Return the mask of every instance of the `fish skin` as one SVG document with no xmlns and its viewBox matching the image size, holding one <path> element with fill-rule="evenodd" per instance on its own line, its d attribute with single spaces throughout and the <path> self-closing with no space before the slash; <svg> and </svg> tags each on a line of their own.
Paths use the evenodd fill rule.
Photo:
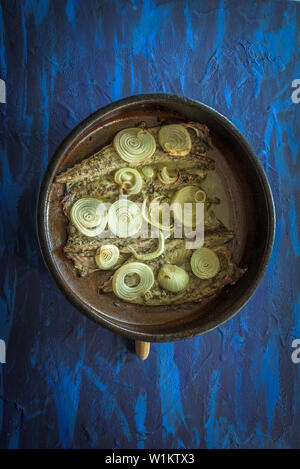
<svg viewBox="0 0 300 469">
<path fill-rule="evenodd" d="M 120 188 L 111 177 L 111 181 L 99 177 L 87 184 L 83 180 L 69 185 L 67 189 L 66 194 L 61 201 L 65 215 L 69 218 L 69 213 L 72 206 L 77 200 L 83 197 L 93 197 L 107 200 L 114 197 L 117 198 L 120 193 Z M 205 179 L 206 175 L 205 172 L 202 176 L 194 174 L 190 174 L 185 170 L 181 170 L 177 181 L 167 186 L 161 182 L 157 177 L 150 181 L 144 180 L 144 188 L 142 193 L 146 192 L 149 193 L 156 191 L 166 192 L 173 189 L 187 185 L 199 185 Z"/>
<path fill-rule="evenodd" d="M 150 261 L 143 262 L 147 264 L 152 268 L 156 278 L 160 267 L 165 264 L 175 264 L 185 269 L 198 283 L 203 281 L 194 276 L 191 270 L 190 263 L 190 257 L 194 251 L 190 249 L 185 249 L 185 240 L 181 239 L 174 239 L 166 244 L 164 253 L 160 257 Z M 214 250 L 216 253 L 221 252 L 225 252 L 230 257 L 232 252 L 224 245 L 230 242 L 234 237 L 234 231 L 227 231 L 219 234 L 213 233 L 205 237 L 204 246 Z M 100 291 L 104 293 L 112 292 L 112 283 L 113 275 L 100 286 Z M 155 289 L 161 293 L 162 289 L 158 285 L 157 280 L 151 290 Z M 134 256 L 130 256 L 125 263 L 132 262 L 136 260 Z M 175 295 L 165 291 L 165 296 L 168 295 L 171 299 Z M 149 304 L 139 299 L 140 304 Z M 239 269 L 235 264 L 234 264 L 238 270 Z"/>
<path fill-rule="evenodd" d="M 76 269 L 80 276 L 85 276 L 98 270 L 98 268 L 95 262 L 95 256 L 97 248 L 82 252 L 76 252 L 66 249 L 64 251 L 67 258 L 73 261 L 75 269 Z M 171 240 L 168 244 L 167 253 L 168 253 L 173 246 L 176 251 L 177 249 L 177 258 L 172 253 L 172 259 L 167 255 L 164 258 L 164 262 L 168 263 L 172 262 L 179 265 L 190 258 L 191 254 L 191 249 L 185 249 L 184 251 L 185 240 L 181 239 Z M 204 245 L 206 247 L 213 248 L 230 242 L 234 237 L 234 231 L 227 231 L 216 233 L 208 234 L 205 236 Z M 152 238 L 144 239 L 131 240 L 130 246 L 134 248 L 138 254 L 150 252 L 156 249 L 157 240 Z M 122 248 L 120 245 L 122 258 L 120 259 L 116 268 L 126 261 L 131 254 L 128 251 L 126 254 L 126 246 Z M 112 241 L 109 240 L 105 240 L 104 245 Z"/>
<path fill-rule="evenodd" d="M 205 142 L 207 150 L 212 147 L 212 142 L 209 128 L 204 124 L 202 124 L 198 122 L 191 122 L 193 121 L 183 124 L 189 131 L 192 129 L 196 129 L 197 137 L 198 137 L 200 141 Z"/>
<path fill-rule="evenodd" d="M 129 244 L 136 249 L 143 243 L 143 247 L 148 245 L 150 247 L 155 244 L 156 239 L 152 238 L 129 238 L 131 239 L 123 238 L 104 238 L 96 237 L 90 238 L 85 236 L 78 232 L 75 228 L 71 227 L 72 232 L 74 228 L 74 233 L 69 235 L 68 242 L 64 248 L 64 252 L 72 253 L 83 253 L 95 250 L 101 246 L 105 244 L 114 244 L 121 250 L 127 247 Z"/>
<path fill-rule="evenodd" d="M 115 150 L 112 142 L 93 155 L 65 171 L 56 177 L 56 182 L 63 183 L 77 182 L 88 178 L 91 180 L 105 175 L 117 169 L 125 167 L 137 167 L 121 159 Z M 191 131 L 191 137 L 193 146 L 191 152 L 185 156 L 172 156 L 172 160 L 179 166 L 185 162 L 199 166 L 202 169 L 214 169 L 214 160 L 206 156 L 206 152 L 210 147 L 211 143 L 208 128 L 203 124 L 192 123 L 194 125 L 201 126 L 201 138 L 197 137 L 194 131 Z M 162 150 L 157 140 L 157 147 L 153 155 L 143 162 L 144 165 L 170 163 L 170 155 Z M 156 139 L 159 127 L 147 129 Z"/>
<path fill-rule="evenodd" d="M 88 237 L 80 233 L 70 222 L 68 229 L 69 233 L 66 245 L 63 250 L 66 252 L 81 253 L 89 250 L 96 249 L 102 245 L 112 242 L 110 238 L 94 237 Z M 213 232 L 219 233 L 228 231 L 224 224 L 216 217 L 212 209 L 205 210 L 204 219 L 205 236 Z M 125 238 L 114 238 L 114 243 L 120 248 L 124 248 L 129 243 L 136 249 L 141 242 L 144 244 L 147 240 L 144 238 L 130 238 L 129 240 Z"/>
<path fill-rule="evenodd" d="M 191 269 L 190 262 L 187 261 L 181 265 L 189 274 L 189 282 L 187 288 L 177 294 L 166 292 L 164 298 L 161 298 L 161 289 L 156 281 L 150 292 L 148 292 L 142 297 L 132 302 L 139 304 L 151 305 L 155 306 L 157 305 L 172 304 L 176 305 L 188 302 L 198 302 L 207 297 L 211 296 L 219 291 L 225 286 L 229 284 L 233 284 L 244 274 L 245 270 L 237 266 L 232 260 L 231 252 L 226 246 L 222 246 L 211 249 L 218 255 L 220 261 L 221 267 L 220 271 L 214 278 L 205 280 L 200 279 L 193 274 Z M 159 268 L 155 267 L 154 274 L 158 273 Z"/>
<path fill-rule="evenodd" d="M 72 261 L 77 272 L 82 278 L 90 274 L 101 270 L 96 263 L 95 258 L 96 250 L 93 251 L 90 251 L 83 254 L 70 252 L 65 252 L 66 257 Z M 114 267 L 109 270 L 115 270 L 121 266 L 125 262 L 129 256 L 129 254 L 120 254 L 118 261 Z"/>
<path fill-rule="evenodd" d="M 129 301 L 131 303 L 151 306 L 166 305 L 172 304 L 177 305 L 189 302 L 199 302 L 208 297 L 213 295 L 219 291 L 225 286 L 229 284 L 233 284 L 244 274 L 246 270 L 239 267 L 232 261 L 230 250 L 225 246 L 221 246 L 213 249 L 220 259 L 221 267 L 220 272 L 212 279 L 202 280 L 195 276 L 191 270 L 190 263 L 187 261 L 181 265 L 189 274 L 189 282 L 187 286 L 183 291 L 176 294 L 164 290 L 159 287 L 157 280 L 155 280 L 154 284 L 150 291 L 141 296 Z M 112 292 L 112 277 L 104 283 L 99 290 L 99 294 Z M 158 271 L 165 262 L 159 262 L 155 263 L 152 261 L 147 264 L 152 268 L 155 278 L 157 278 Z M 129 258 L 127 262 L 131 262 L 134 260 Z"/>
<path fill-rule="evenodd" d="M 83 255 L 79 253 L 69 252 L 65 252 L 65 256 L 72 261 L 76 270 L 79 275 L 83 277 L 96 271 L 99 270 L 99 269 L 95 261 L 95 252 L 94 255 L 90 255 L 91 253 L 92 252 L 86 253 Z"/>
</svg>

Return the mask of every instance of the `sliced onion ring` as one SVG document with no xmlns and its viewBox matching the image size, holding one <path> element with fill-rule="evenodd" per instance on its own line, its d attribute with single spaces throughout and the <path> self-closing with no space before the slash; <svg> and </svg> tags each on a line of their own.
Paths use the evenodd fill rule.
<svg viewBox="0 0 300 469">
<path fill-rule="evenodd" d="M 154 275 L 152 269 L 147 265 L 143 263 L 137 262 L 133 262 L 131 263 L 125 264 L 118 269 L 113 276 L 113 280 L 112 284 L 114 293 L 120 298 L 126 301 L 130 301 L 143 294 L 150 290 L 154 283 Z M 125 277 L 131 274 L 135 274 L 138 276 L 139 280 L 138 284 L 134 286 L 128 286 L 125 282 Z"/>
<path fill-rule="evenodd" d="M 99 247 L 96 252 L 95 259 L 95 261 L 98 266 L 101 270 L 107 270 L 112 269 L 117 263 L 119 258 L 120 252 L 119 254 L 119 249 L 116 245 L 108 244 Z"/>
<path fill-rule="evenodd" d="M 155 175 L 155 171 L 152 166 L 144 166 L 142 169 L 142 171 L 144 175 L 147 179 L 152 179 Z"/>
<path fill-rule="evenodd" d="M 185 289 L 189 281 L 189 276 L 187 272 L 183 269 L 177 266 L 178 265 L 165 264 L 160 270 L 158 274 L 158 278 L 157 279 L 160 286 L 165 289 L 174 293 L 177 293 Z"/>
<path fill-rule="evenodd" d="M 198 138 L 200 135 L 200 133 L 198 128 L 191 124 L 187 123 L 182 125 L 184 126 L 184 127 L 193 129 L 195 132 Z"/>
<path fill-rule="evenodd" d="M 156 143 L 154 137 L 146 130 L 138 128 L 127 128 L 129 129 L 124 129 L 117 133 L 114 139 L 113 143 L 116 151 L 123 160 L 133 165 L 139 164 L 144 161 L 148 158 L 152 156 L 156 149 Z"/>
<path fill-rule="evenodd" d="M 190 227 L 195 227 L 196 219 L 196 204 L 201 202 L 195 201 L 195 194 L 201 189 L 197 186 L 193 185 L 183 187 L 176 192 L 172 198 L 172 206 L 174 209 L 174 217 L 183 225 Z"/>
<path fill-rule="evenodd" d="M 150 224 L 162 230 L 170 231 L 174 228 L 173 225 L 167 226 L 162 225 L 160 222 L 156 220 L 151 217 L 151 209 L 156 202 L 164 196 L 158 196 L 156 197 L 151 201 L 147 211 L 147 203 L 149 196 L 147 196 L 144 200 L 142 206 L 142 216 L 146 222 L 147 221 Z"/>
<path fill-rule="evenodd" d="M 108 225 L 110 230 L 116 235 L 122 238 L 132 236 L 139 232 L 141 228 L 142 224 L 142 215 L 141 211 L 137 205 L 130 200 L 126 199 L 120 199 L 111 205 L 108 214 Z"/>
<path fill-rule="evenodd" d="M 116 171 L 114 178 L 115 182 L 121 187 L 122 194 L 124 192 L 125 194 L 132 195 L 138 194 L 141 190 L 143 185 L 143 180 L 141 175 L 137 169 L 131 168 L 125 167 L 127 168 L 122 168 Z"/>
<path fill-rule="evenodd" d="M 194 193 L 194 198 L 195 202 L 199 202 L 204 203 L 206 200 L 207 196 L 204 190 L 200 189 L 198 190 Z"/>
<path fill-rule="evenodd" d="M 218 257 L 214 251 L 205 247 L 197 249 L 192 255 L 191 260 L 191 267 L 194 274 L 198 277 L 202 279 L 208 279 L 212 278 L 216 276 L 220 269 L 220 262 Z"/>
<path fill-rule="evenodd" d="M 83 234 L 89 237 L 93 237 L 98 235 L 102 233 L 105 228 L 107 223 L 108 217 L 107 209 L 105 205 L 101 200 L 94 198 L 90 198 L 86 197 L 78 200 L 74 203 L 70 211 L 70 218 L 75 227 Z"/>
<path fill-rule="evenodd" d="M 148 253 L 142 253 L 140 254 L 135 251 L 133 247 L 129 246 L 126 250 L 130 252 L 136 257 L 136 259 L 144 261 L 154 259 L 160 256 L 164 251 L 165 242 L 165 238 L 162 232 L 160 230 L 159 235 L 158 242 L 158 246 L 156 250 L 152 252 Z"/>
<path fill-rule="evenodd" d="M 179 124 L 172 124 L 161 127 L 160 131 L 158 136 L 159 142 L 164 151 L 165 151 L 171 155 L 180 156 L 184 156 L 188 154 L 191 150 L 192 145 L 190 136 L 188 132 L 184 126 Z"/>
<path fill-rule="evenodd" d="M 166 166 L 162 168 L 158 174 L 158 178 L 163 184 L 167 184 L 166 185 L 175 183 L 178 180 L 179 176 L 179 171 L 177 168 L 175 176 L 170 176 L 169 171 L 167 166 Z"/>
</svg>

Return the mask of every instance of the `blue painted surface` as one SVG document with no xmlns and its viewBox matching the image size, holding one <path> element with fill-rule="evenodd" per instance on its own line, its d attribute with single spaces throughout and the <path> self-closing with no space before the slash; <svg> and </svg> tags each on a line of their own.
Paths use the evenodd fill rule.
<svg viewBox="0 0 300 469">
<path fill-rule="evenodd" d="M 7 104 L 0 104 L 1 212 L 0 241 L 0 337 L 7 343 L 7 364 L 0 364 L 0 448 L 300 448 L 300 366 L 291 362 L 292 340 L 300 337 L 299 254 L 299 160 L 300 106 L 291 102 L 292 81 L 300 76 L 300 4 L 289 1 L 145 1 L 0 0 L 0 78 L 6 81 Z M 273 191 L 277 214 L 277 230 L 273 255 L 267 273 L 255 295 L 239 315 L 218 329 L 198 338 L 170 344 L 153 345 L 149 359 L 144 364 L 128 351 L 128 340 L 99 327 L 79 314 L 61 295 L 43 264 L 36 239 L 34 211 L 40 182 L 48 162 L 57 146 L 73 127 L 98 108 L 122 97 L 148 92 L 169 92 L 198 99 L 220 111 L 235 123 L 256 151 L 265 169 Z"/>
</svg>

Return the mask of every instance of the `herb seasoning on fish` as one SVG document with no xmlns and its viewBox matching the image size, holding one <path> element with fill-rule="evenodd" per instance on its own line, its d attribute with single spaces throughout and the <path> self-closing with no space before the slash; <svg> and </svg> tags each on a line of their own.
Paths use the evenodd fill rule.
<svg viewBox="0 0 300 469">
<path fill-rule="evenodd" d="M 214 214 L 213 206 L 220 203 L 219 199 L 201 186 L 208 173 L 214 171 L 216 162 L 206 154 L 211 147 L 210 133 L 206 125 L 193 122 L 154 127 L 149 129 L 136 127 L 122 130 L 115 135 L 112 143 L 57 176 L 56 181 L 65 185 L 65 193 L 62 202 L 64 212 L 69 221 L 67 242 L 64 248 L 65 257 L 72 261 L 80 276 L 99 275 L 99 293 L 115 295 L 124 301 L 138 304 L 153 305 L 180 304 L 188 302 L 199 302 L 203 299 L 218 292 L 226 285 L 235 283 L 246 271 L 234 263 L 228 244 L 236 236 Z M 160 210 L 155 221 L 153 216 L 154 206 L 163 201 L 171 203 L 175 200 L 181 208 L 185 202 L 204 204 L 204 243 L 201 249 L 187 249 L 185 238 L 175 239 L 173 223 L 179 218 L 176 209 L 168 227 L 162 224 Z M 158 231 L 158 239 L 139 235 L 143 224 Z M 110 279 L 102 280 L 101 274 L 102 270 L 111 271 Z M 105 232 L 107 224 L 111 231 Z M 105 208 L 108 202 L 112 208 Z"/>
</svg>

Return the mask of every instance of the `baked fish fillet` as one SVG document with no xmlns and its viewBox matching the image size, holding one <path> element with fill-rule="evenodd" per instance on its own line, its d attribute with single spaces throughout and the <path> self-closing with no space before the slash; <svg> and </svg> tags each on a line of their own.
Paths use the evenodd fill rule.
<svg viewBox="0 0 300 469">
<path fill-rule="evenodd" d="M 96 249 L 82 252 L 76 252 L 66 249 L 64 251 L 67 258 L 73 261 L 75 267 L 80 276 L 85 276 L 98 270 L 95 260 Z M 169 258 L 171 257 L 172 262 L 176 264 L 181 264 L 189 259 L 192 251 L 185 248 L 185 240 L 180 239 L 170 241 L 170 246 L 166 249 L 167 254 L 164 258 L 164 262 L 171 262 Z M 204 245 L 205 247 L 212 248 L 223 245 L 231 241 L 234 237 L 234 231 L 224 231 L 222 232 L 209 234 L 205 236 Z M 130 246 L 134 248 L 137 253 L 140 254 L 151 252 L 156 249 L 157 244 L 157 240 L 152 238 L 146 239 L 140 239 L 135 240 L 131 240 Z M 118 264 L 111 270 L 115 270 L 131 256 L 126 250 L 126 247 L 122 247 Z M 106 240 L 102 243 L 104 244 L 110 243 L 112 241 Z"/>
<path fill-rule="evenodd" d="M 122 167 L 133 166 L 122 160 L 115 150 L 113 144 L 109 144 L 93 155 L 85 159 L 80 163 L 75 165 L 56 177 L 56 182 L 67 183 L 81 181 L 87 179 L 91 180 L 106 175 L 111 172 Z M 215 165 L 213 160 L 205 155 L 211 144 L 209 130 L 206 125 L 195 123 L 189 123 L 198 129 L 199 137 L 196 132 L 188 127 L 192 141 L 192 150 L 187 156 L 172 156 L 172 162 L 178 167 L 183 167 L 187 165 L 192 165 L 200 167 L 202 169 L 214 169 Z M 146 164 L 170 164 L 170 155 L 162 150 L 158 142 L 158 132 L 161 127 L 155 127 L 147 129 L 156 139 L 157 146 L 153 155 L 143 162 Z"/>
<path fill-rule="evenodd" d="M 190 258 L 192 251 L 186 252 L 181 264 L 178 263 L 178 248 L 176 248 L 176 239 L 167 246 L 164 256 L 156 260 L 147 262 L 153 271 L 155 280 L 159 270 L 163 264 L 167 263 L 179 265 L 189 273 L 189 282 L 186 288 L 182 292 L 176 293 L 171 293 L 160 288 L 156 280 L 151 290 L 140 296 L 130 301 L 131 303 L 158 306 L 156 305 L 180 304 L 188 302 L 199 302 L 205 298 L 210 296 L 218 292 L 226 285 L 235 283 L 244 273 L 246 269 L 238 267 L 232 259 L 230 250 L 225 246 L 220 246 L 212 248 L 219 258 L 221 267 L 219 272 L 214 278 L 205 280 L 200 279 L 192 273 L 190 265 Z M 101 286 L 98 293 L 105 293 L 112 292 L 112 277 Z M 130 257 L 127 262 L 133 262 L 134 258 Z"/>
<path fill-rule="evenodd" d="M 68 229 L 69 232 L 67 242 L 64 248 L 64 253 L 82 253 L 86 251 L 95 250 L 99 247 L 105 244 L 114 244 L 121 249 L 126 247 L 129 244 L 137 250 L 141 242 L 145 243 L 145 238 L 104 238 L 98 236 L 92 237 L 88 237 L 81 233 L 70 223 Z M 218 237 L 218 233 L 227 232 L 229 231 L 222 222 L 215 215 L 212 209 L 206 209 L 204 217 L 204 223 L 205 237 L 213 233 L 215 233 Z"/>
<path fill-rule="evenodd" d="M 120 187 L 114 182 L 113 175 L 109 175 L 105 177 L 98 177 L 88 183 L 86 180 L 77 182 L 72 184 L 68 184 L 66 194 L 61 201 L 65 215 L 69 218 L 69 212 L 73 204 L 79 199 L 83 197 L 94 197 L 104 200 L 113 199 L 117 199 L 120 194 Z M 158 192 L 160 195 L 164 193 L 186 185 L 199 185 L 205 179 L 206 173 L 200 170 L 200 174 L 191 174 L 186 170 L 182 169 L 176 182 L 169 184 L 166 190 L 166 185 L 161 182 L 158 178 L 149 181 L 145 180 L 142 192 L 142 196 L 156 192 Z M 131 196 L 131 200 L 140 198 Z"/>
</svg>

